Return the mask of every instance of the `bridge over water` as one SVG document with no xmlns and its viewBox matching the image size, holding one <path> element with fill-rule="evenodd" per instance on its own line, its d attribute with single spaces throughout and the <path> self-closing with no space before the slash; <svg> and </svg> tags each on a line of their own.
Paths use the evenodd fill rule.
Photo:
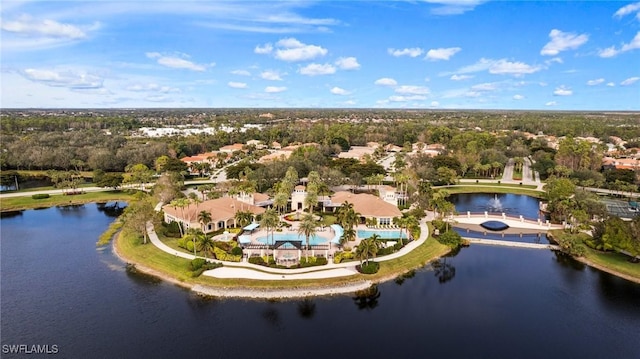
<svg viewBox="0 0 640 359">
<path fill-rule="evenodd" d="M 530 243 L 509 241 L 501 240 L 483 239 L 464 237 L 462 238 L 473 244 L 490 245 L 498 246 L 515 247 L 521 248 L 542 249 L 561 250 L 560 246 L 552 244 L 546 244 Z"/>
<path fill-rule="evenodd" d="M 537 220 L 524 218 L 523 216 L 511 216 L 504 213 L 491 213 L 487 212 L 481 213 L 467 212 L 466 214 L 450 216 L 447 220 L 455 223 L 479 225 L 487 221 L 499 221 L 505 223 L 511 228 L 521 229 L 535 231 L 546 231 L 554 229 L 562 229 L 563 225 L 552 224 L 548 221 Z"/>
</svg>

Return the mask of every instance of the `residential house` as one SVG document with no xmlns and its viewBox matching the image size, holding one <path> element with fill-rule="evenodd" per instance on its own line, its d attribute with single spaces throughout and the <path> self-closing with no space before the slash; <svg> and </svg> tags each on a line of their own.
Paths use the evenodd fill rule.
<svg viewBox="0 0 640 359">
<path fill-rule="evenodd" d="M 247 211 L 252 213 L 254 217 L 265 212 L 264 208 L 254 205 L 242 202 L 230 197 L 224 197 L 216 199 L 204 201 L 200 203 L 191 203 L 186 207 L 183 208 L 175 207 L 170 204 L 164 205 L 162 209 L 164 213 L 164 221 L 168 223 L 176 221 L 181 222 L 185 229 L 194 228 L 201 228 L 203 232 L 207 233 L 221 229 L 237 226 L 235 218 L 236 213 L 240 211 Z M 209 212 L 211 216 L 211 222 L 207 223 L 199 223 L 198 216 L 201 211 Z"/>
</svg>

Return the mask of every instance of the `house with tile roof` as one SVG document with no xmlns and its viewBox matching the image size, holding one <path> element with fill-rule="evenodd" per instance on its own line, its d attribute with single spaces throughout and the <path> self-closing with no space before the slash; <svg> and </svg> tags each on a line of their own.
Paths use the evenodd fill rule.
<svg viewBox="0 0 640 359">
<path fill-rule="evenodd" d="M 221 229 L 237 226 L 235 216 L 237 212 L 243 211 L 252 213 L 254 217 L 265 212 L 265 208 L 243 202 L 231 197 L 223 197 L 221 198 L 204 201 L 200 203 L 191 203 L 187 206 L 183 208 L 176 207 L 170 204 L 164 205 L 162 209 L 164 213 L 164 221 L 168 223 L 176 221 L 181 222 L 185 230 L 192 228 L 201 228 L 205 234 L 211 232 Z M 206 211 L 210 213 L 211 217 L 211 222 L 202 224 L 198 220 L 198 214 L 202 211 Z"/>
</svg>

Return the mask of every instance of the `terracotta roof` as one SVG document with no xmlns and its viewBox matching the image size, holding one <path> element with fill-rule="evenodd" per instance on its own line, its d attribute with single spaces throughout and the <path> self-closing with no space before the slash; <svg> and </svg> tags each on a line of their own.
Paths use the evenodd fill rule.
<svg viewBox="0 0 640 359">
<path fill-rule="evenodd" d="M 169 204 L 162 207 L 163 211 L 174 217 L 182 219 L 187 222 L 192 223 L 197 222 L 198 213 L 204 210 L 211 213 L 212 222 L 223 221 L 234 218 L 236 213 L 241 210 L 248 211 L 254 214 L 261 214 L 265 212 L 265 209 L 260 207 L 248 204 L 229 197 L 224 197 L 216 199 L 210 200 L 197 204 L 191 204 L 183 209 L 175 208 Z"/>
<path fill-rule="evenodd" d="M 395 206 L 387 202 L 376 196 L 368 194 L 355 194 L 345 191 L 341 191 L 335 193 L 331 198 L 332 203 L 341 204 L 347 201 L 353 204 L 354 210 L 365 217 L 390 217 L 390 218 L 403 216 L 402 215 L 401 211 Z"/>
</svg>

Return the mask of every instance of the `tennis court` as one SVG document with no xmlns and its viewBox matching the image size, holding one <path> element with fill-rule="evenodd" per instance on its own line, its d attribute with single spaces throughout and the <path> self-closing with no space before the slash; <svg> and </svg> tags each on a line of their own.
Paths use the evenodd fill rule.
<svg viewBox="0 0 640 359">
<path fill-rule="evenodd" d="M 633 218 L 638 215 L 640 215 L 640 210 L 637 202 L 631 202 L 623 200 L 618 200 L 606 198 L 602 198 L 601 200 L 606 206 L 607 210 L 610 215 L 614 215 L 623 218 Z"/>
</svg>

